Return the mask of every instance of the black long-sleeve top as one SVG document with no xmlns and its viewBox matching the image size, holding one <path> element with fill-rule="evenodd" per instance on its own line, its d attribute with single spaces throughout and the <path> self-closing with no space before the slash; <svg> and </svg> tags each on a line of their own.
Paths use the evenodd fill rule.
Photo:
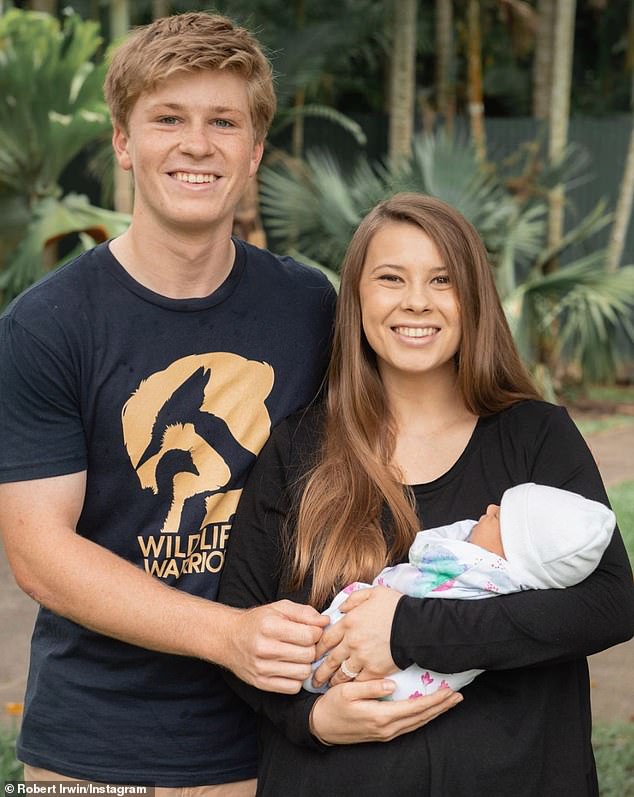
<svg viewBox="0 0 634 797">
<path fill-rule="evenodd" d="M 380 797 L 583 797 L 599 794 L 591 743 L 591 717 L 587 656 L 634 636 L 634 588 L 628 560 L 618 528 L 596 571 L 582 583 L 568 589 L 527 591 L 482 601 L 401 598 L 394 618 L 390 643 L 394 660 L 402 669 L 413 662 L 442 673 L 477 668 L 487 670 L 463 690 L 464 702 L 420 729 L 389 742 L 324 747 L 311 736 L 307 720 L 317 696 L 304 691 L 293 697 L 261 692 L 230 676 L 232 686 L 259 713 L 259 795 L 274 797 Z M 565 410 L 541 401 L 525 401 L 495 415 L 480 419 L 466 448 L 451 470 L 432 482 L 413 487 L 422 528 L 430 528 L 466 518 L 478 518 L 488 503 L 499 503 L 503 492 L 513 485 L 529 481 L 564 488 L 607 504 L 607 497 L 591 453 Z M 313 461 L 322 425 L 318 411 L 293 417 L 277 428 L 260 456 L 241 499 L 221 583 L 219 599 L 233 606 L 249 607 L 284 598 L 306 603 L 310 585 L 292 594 L 283 585 L 288 566 L 284 544 L 285 519 L 297 504 L 304 474 Z"/>
</svg>

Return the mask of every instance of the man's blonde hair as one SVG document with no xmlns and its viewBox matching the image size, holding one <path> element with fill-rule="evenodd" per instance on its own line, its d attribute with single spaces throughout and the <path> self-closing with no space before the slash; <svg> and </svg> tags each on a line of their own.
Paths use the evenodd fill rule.
<svg viewBox="0 0 634 797">
<path fill-rule="evenodd" d="M 276 104 L 271 65 L 254 36 L 247 30 L 236 25 L 227 17 L 200 12 L 192 12 L 162 18 L 138 28 L 116 49 L 108 70 L 104 85 L 105 98 L 109 106 L 113 124 L 127 131 L 130 114 L 137 99 L 142 93 L 152 91 L 162 81 L 178 73 L 226 69 L 246 79 L 251 118 L 257 142 L 264 141 L 275 112 Z"/>
</svg>

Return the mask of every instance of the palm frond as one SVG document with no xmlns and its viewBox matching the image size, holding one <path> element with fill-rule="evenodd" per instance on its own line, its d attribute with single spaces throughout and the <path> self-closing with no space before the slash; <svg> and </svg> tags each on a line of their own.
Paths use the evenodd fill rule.
<svg viewBox="0 0 634 797">
<path fill-rule="evenodd" d="M 553 247 L 544 248 L 542 253 L 537 259 L 536 264 L 540 269 L 549 261 L 559 256 L 572 246 L 592 236 L 612 222 L 613 215 L 607 212 L 607 202 L 602 199 L 597 204 L 580 222 L 563 236 L 559 244 Z"/>
<path fill-rule="evenodd" d="M 556 330 L 553 342 L 560 359 L 567 362 L 577 362 L 581 364 L 585 378 L 600 380 L 613 374 L 617 361 L 614 343 L 617 330 L 621 331 L 630 342 L 634 345 L 634 326 L 631 321 L 634 308 L 634 266 L 607 273 L 603 267 L 604 253 L 599 250 L 545 276 L 536 268 L 530 277 L 505 303 L 505 309 L 521 352 L 528 362 L 536 362 L 539 339 L 544 335 L 553 337 L 551 330 Z"/>
<path fill-rule="evenodd" d="M 363 129 L 358 123 L 345 114 L 331 107 L 322 105 L 310 104 L 289 109 L 282 112 L 276 119 L 276 130 L 280 130 L 290 124 L 298 117 L 310 117 L 321 118 L 338 125 L 352 135 L 357 143 L 361 146 L 365 146 L 367 142 L 367 138 Z"/>
</svg>

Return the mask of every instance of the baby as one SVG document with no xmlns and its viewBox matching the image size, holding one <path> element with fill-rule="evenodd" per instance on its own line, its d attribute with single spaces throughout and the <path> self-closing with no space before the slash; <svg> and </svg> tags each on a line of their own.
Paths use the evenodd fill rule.
<svg viewBox="0 0 634 797">
<path fill-rule="evenodd" d="M 585 579 L 597 566 L 611 538 L 616 523 L 614 513 L 602 504 L 561 489 L 527 483 L 510 488 L 503 494 L 500 506 L 490 505 L 478 521 L 464 520 L 445 526 L 419 532 L 409 551 L 409 563 L 385 568 L 370 585 L 355 582 L 340 592 L 325 612 L 333 623 L 344 617 L 338 608 L 354 590 L 386 585 L 412 597 L 477 599 L 529 589 L 570 587 Z M 484 670 L 442 674 L 413 665 L 388 677 L 398 684 L 389 699 L 395 700 L 427 695 L 447 686 L 458 691 Z M 324 692 L 328 687 L 314 688 L 309 677 L 303 685 L 311 692 Z"/>
</svg>

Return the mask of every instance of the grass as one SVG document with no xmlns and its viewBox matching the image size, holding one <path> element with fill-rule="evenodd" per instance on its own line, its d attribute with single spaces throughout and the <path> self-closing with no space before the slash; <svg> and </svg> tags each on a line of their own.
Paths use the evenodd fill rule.
<svg viewBox="0 0 634 797">
<path fill-rule="evenodd" d="M 634 797 L 634 724 L 619 723 L 621 724 L 596 724 L 593 729 L 593 743 L 599 779 L 599 790 L 602 797 Z"/>
<path fill-rule="evenodd" d="M 599 415 L 591 417 L 586 416 L 580 417 L 573 412 L 573 418 L 577 426 L 584 437 L 612 429 L 626 426 L 630 426 L 634 424 L 634 416 L 622 414 L 604 415 Z"/>
<path fill-rule="evenodd" d="M 634 385 L 588 385 L 581 388 L 568 388 L 563 392 L 564 398 L 583 398 L 595 401 L 634 404 Z"/>
<path fill-rule="evenodd" d="M 568 387 L 561 393 L 560 400 L 564 403 L 571 402 L 571 413 L 581 433 L 585 436 L 623 426 L 631 426 L 634 422 L 634 415 L 623 412 L 616 412 L 620 405 L 634 405 L 634 385 L 591 385 L 582 387 Z M 604 411 L 591 413 L 575 411 L 575 400 L 586 400 L 606 404 Z M 613 405 L 614 413 L 608 408 L 609 404 Z"/>
<path fill-rule="evenodd" d="M 21 781 L 23 776 L 23 766 L 15 759 L 15 745 L 17 734 L 17 724 L 15 721 L 8 724 L 0 722 L 0 793 L 5 794 L 4 784 L 11 781 Z"/>
<path fill-rule="evenodd" d="M 634 567 L 634 481 L 628 481 L 611 488 L 608 491 L 609 498 L 615 513 L 617 517 L 620 530 L 633 567 Z"/>
</svg>

